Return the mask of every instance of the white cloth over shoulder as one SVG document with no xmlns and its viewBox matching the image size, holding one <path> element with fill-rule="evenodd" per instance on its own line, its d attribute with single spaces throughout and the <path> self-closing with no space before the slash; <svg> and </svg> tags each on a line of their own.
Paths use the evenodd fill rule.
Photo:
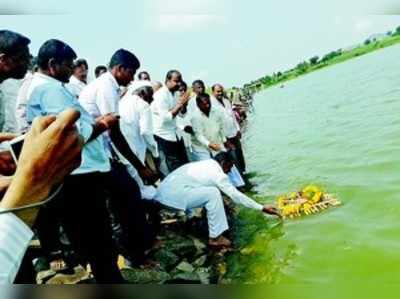
<svg viewBox="0 0 400 299">
<path fill-rule="evenodd" d="M 160 185 L 157 191 L 156 200 L 165 205 L 180 210 L 187 210 L 188 207 L 193 208 L 191 202 L 191 195 L 196 193 L 197 188 L 204 187 L 215 187 L 224 193 L 236 203 L 255 210 L 262 210 L 263 206 L 259 204 L 239 191 L 233 186 L 228 177 L 223 171 L 220 165 L 214 160 L 210 159 L 204 161 L 189 163 L 179 168 L 167 176 L 163 182 Z"/>
<path fill-rule="evenodd" d="M 0 283 L 1 285 L 13 283 L 29 243 L 33 236 L 31 229 L 16 216 L 10 213 L 0 215 Z"/>
</svg>

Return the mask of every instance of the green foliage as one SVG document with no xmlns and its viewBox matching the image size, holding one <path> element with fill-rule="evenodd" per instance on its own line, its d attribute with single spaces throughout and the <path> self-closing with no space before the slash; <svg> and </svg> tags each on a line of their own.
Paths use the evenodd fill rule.
<svg viewBox="0 0 400 299">
<path fill-rule="evenodd" d="M 315 56 L 311 58 L 310 57 L 310 61 L 309 59 L 311 65 L 314 65 L 318 63 L 319 61 L 319 56 Z"/>
<path fill-rule="evenodd" d="M 396 34 L 399 35 L 400 35 L 400 26 L 396 28 Z"/>
<path fill-rule="evenodd" d="M 371 40 L 369 39 L 368 39 L 363 43 L 366 45 L 367 45 L 371 44 Z"/>
</svg>

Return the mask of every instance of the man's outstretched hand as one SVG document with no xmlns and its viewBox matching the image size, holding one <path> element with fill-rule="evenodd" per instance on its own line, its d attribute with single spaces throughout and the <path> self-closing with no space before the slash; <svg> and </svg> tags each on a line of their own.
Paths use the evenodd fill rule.
<svg viewBox="0 0 400 299">
<path fill-rule="evenodd" d="M 264 206 L 263 211 L 265 214 L 272 215 L 276 216 L 282 219 L 282 215 L 279 212 L 275 207 L 268 206 Z"/>
</svg>

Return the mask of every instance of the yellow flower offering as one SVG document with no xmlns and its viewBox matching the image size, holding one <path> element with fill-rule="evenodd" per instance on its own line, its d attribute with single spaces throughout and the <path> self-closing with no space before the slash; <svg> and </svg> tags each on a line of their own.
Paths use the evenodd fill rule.
<svg viewBox="0 0 400 299">
<path fill-rule="evenodd" d="M 311 185 L 306 187 L 302 191 L 289 193 L 290 194 L 279 196 L 277 199 L 277 205 L 280 212 L 284 218 L 293 218 L 312 214 L 317 213 L 330 207 L 338 206 L 342 203 L 331 194 L 324 193 L 321 189 L 316 186 Z"/>
</svg>

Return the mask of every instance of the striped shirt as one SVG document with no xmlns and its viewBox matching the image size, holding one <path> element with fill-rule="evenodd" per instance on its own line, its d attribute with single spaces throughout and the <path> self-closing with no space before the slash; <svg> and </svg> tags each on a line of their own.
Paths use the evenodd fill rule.
<svg viewBox="0 0 400 299">
<path fill-rule="evenodd" d="M 0 214 L 0 285 L 9 284 L 13 283 L 18 271 L 26 250 L 33 236 L 33 232 L 25 223 L 12 213 Z"/>
</svg>

